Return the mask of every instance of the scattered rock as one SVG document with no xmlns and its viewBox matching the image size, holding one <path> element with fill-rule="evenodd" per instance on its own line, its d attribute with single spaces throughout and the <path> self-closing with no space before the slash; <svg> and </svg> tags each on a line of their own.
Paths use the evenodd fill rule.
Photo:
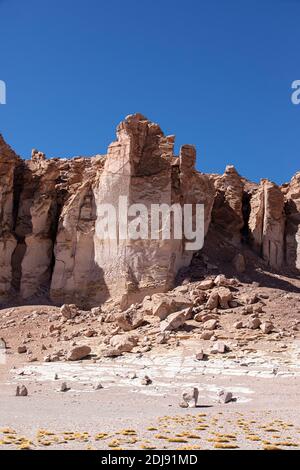
<svg viewBox="0 0 300 470">
<path fill-rule="evenodd" d="M 254 294 L 243 294 L 245 295 L 241 296 L 241 300 L 244 304 L 248 305 L 252 305 L 258 302 L 259 300 L 259 299 L 256 293 L 252 293 Z"/>
<path fill-rule="evenodd" d="M 19 354 L 23 354 L 27 352 L 27 348 L 24 344 L 23 346 L 19 346 L 17 350 L 17 351 Z"/>
<path fill-rule="evenodd" d="M 94 388 L 95 390 L 99 390 L 103 389 L 103 385 L 101 383 L 97 383 L 99 384 L 96 384 Z"/>
<path fill-rule="evenodd" d="M 75 361 L 83 359 L 90 355 L 91 351 L 91 349 L 89 346 L 83 345 L 82 346 L 78 346 L 73 348 L 69 353 L 67 357 L 67 360 L 70 361 Z"/>
<path fill-rule="evenodd" d="M 163 333 L 167 331 L 170 331 L 175 330 L 181 327 L 186 321 L 187 320 L 191 318 L 192 309 L 191 308 L 187 308 L 187 309 L 177 312 L 170 314 L 165 320 L 161 322 L 160 327 L 161 332 Z"/>
<path fill-rule="evenodd" d="M 229 307 L 229 302 L 232 301 L 233 298 L 232 293 L 228 288 L 224 287 L 220 287 L 217 291 L 219 299 L 219 302 L 220 308 L 224 309 L 228 309 Z"/>
<path fill-rule="evenodd" d="M 110 341 L 110 345 L 112 349 L 117 351 L 120 353 L 131 352 L 134 347 L 138 344 L 138 338 L 133 335 L 123 334 L 121 335 L 116 335 L 112 337 Z"/>
<path fill-rule="evenodd" d="M 60 308 L 60 312 L 61 314 L 66 320 L 73 319 L 79 314 L 78 310 L 76 305 L 72 304 L 68 305 L 69 304 L 65 304 Z"/>
<path fill-rule="evenodd" d="M 99 306 L 97 307 L 95 307 L 91 309 L 91 313 L 93 316 L 97 316 L 101 315 L 102 311 L 101 307 Z"/>
<path fill-rule="evenodd" d="M 22 385 L 21 387 L 19 386 L 17 386 L 16 391 L 16 396 L 19 397 L 24 397 L 28 396 L 28 388 L 27 390 L 26 386 Z"/>
<path fill-rule="evenodd" d="M 231 285 L 231 281 L 227 279 L 225 275 L 221 274 L 217 276 L 214 281 L 214 285 L 216 285 L 218 287 L 226 287 L 230 285 Z"/>
<path fill-rule="evenodd" d="M 60 387 L 59 391 L 62 392 L 66 392 L 70 390 L 71 389 L 67 386 L 66 382 L 63 382 Z"/>
<path fill-rule="evenodd" d="M 145 322 L 142 311 L 138 310 L 136 306 L 132 306 L 124 312 L 122 312 L 117 315 L 116 316 L 116 320 L 119 326 L 125 331 L 130 331 L 135 329 L 144 324 Z"/>
<path fill-rule="evenodd" d="M 227 392 L 223 390 L 218 394 L 219 400 L 219 402 L 225 404 L 229 403 L 229 402 L 233 401 L 233 394 L 231 392 Z"/>
<path fill-rule="evenodd" d="M 272 322 L 267 321 L 262 323 L 261 322 L 260 327 L 261 331 L 265 334 L 269 334 L 274 331 L 274 326 Z"/>
<path fill-rule="evenodd" d="M 152 384 L 152 380 L 149 378 L 150 377 L 146 375 L 143 379 L 142 378 L 141 384 L 147 386 L 151 384 Z"/>
<path fill-rule="evenodd" d="M 201 351 L 199 351 L 196 355 L 196 357 L 195 355 L 197 361 L 202 361 L 206 360 L 208 356 L 206 356 L 208 355 L 204 353 L 202 349 Z"/>
<path fill-rule="evenodd" d="M 128 378 L 131 380 L 133 380 L 137 378 L 137 376 L 136 372 L 132 372 L 128 374 Z"/>
<path fill-rule="evenodd" d="M 212 288 L 213 288 L 214 284 L 214 281 L 212 279 L 208 279 L 208 280 L 201 281 L 198 285 L 198 289 L 203 290 L 208 290 Z"/>
<path fill-rule="evenodd" d="M 210 295 L 206 304 L 206 308 L 210 310 L 212 310 L 218 307 L 219 301 L 219 296 L 217 291 L 215 290 L 213 291 L 212 291 Z"/>
<path fill-rule="evenodd" d="M 203 331 L 201 335 L 200 334 L 200 339 L 205 340 L 210 340 L 214 335 L 215 334 L 211 331 Z"/>
<path fill-rule="evenodd" d="M 122 355 L 122 353 L 118 350 L 114 348 L 108 348 L 102 353 L 103 357 L 112 358 L 117 357 Z"/>
<path fill-rule="evenodd" d="M 222 341 L 218 341 L 212 345 L 211 349 L 211 353 L 214 354 L 223 354 L 229 351 L 228 345 L 227 347 Z"/>
<path fill-rule="evenodd" d="M 254 310 L 253 307 L 253 305 L 245 305 L 247 306 L 243 307 L 242 312 L 243 316 L 244 315 L 252 314 Z"/>
<path fill-rule="evenodd" d="M 213 319 L 206 321 L 203 325 L 204 329 L 210 331 L 212 331 L 216 329 L 218 325 L 218 321 Z"/>
<path fill-rule="evenodd" d="M 192 300 L 182 295 L 173 296 L 166 294 L 154 294 L 152 297 L 152 315 L 157 316 L 161 319 L 159 320 L 164 320 L 171 314 L 187 308 L 192 306 Z"/>
<path fill-rule="evenodd" d="M 157 344 L 166 344 L 168 341 L 170 337 L 170 333 L 167 331 L 163 333 L 158 335 L 157 338 Z"/>
<path fill-rule="evenodd" d="M 199 392 L 198 388 L 195 388 L 195 387 L 188 390 L 185 390 L 182 394 L 182 401 L 180 404 L 181 407 L 186 408 L 196 408 L 198 403 Z"/>
<path fill-rule="evenodd" d="M 92 337 L 96 336 L 97 334 L 97 332 L 95 330 L 91 329 L 89 331 L 88 329 L 85 333 L 85 337 L 89 338 Z"/>
<path fill-rule="evenodd" d="M 218 306 L 223 309 L 228 309 L 229 307 L 229 303 L 233 298 L 232 293 L 228 288 L 224 287 L 220 287 L 218 288 L 213 290 L 210 295 L 206 304 L 206 308 L 210 310 L 214 310 L 214 309 L 218 308 Z"/>
<path fill-rule="evenodd" d="M 217 320 L 216 315 L 211 313 L 211 314 L 204 313 L 203 311 L 198 313 L 194 316 L 194 320 L 198 322 L 202 322 L 204 323 L 210 320 Z"/>
<path fill-rule="evenodd" d="M 260 327 L 261 323 L 260 319 L 258 318 L 250 318 L 248 322 L 247 327 L 253 330 L 258 329 Z"/>
</svg>

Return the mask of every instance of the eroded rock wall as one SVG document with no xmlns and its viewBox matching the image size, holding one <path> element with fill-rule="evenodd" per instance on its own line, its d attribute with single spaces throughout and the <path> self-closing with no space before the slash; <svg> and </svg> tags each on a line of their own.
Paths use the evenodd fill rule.
<svg viewBox="0 0 300 470">
<path fill-rule="evenodd" d="M 252 196 L 250 206 L 251 206 L 249 222 L 250 240 L 255 251 L 262 256 L 271 268 L 278 269 L 283 267 L 285 259 L 285 224 L 284 197 L 280 188 L 275 184 L 267 180 L 262 180 L 260 184 Z"/>
<path fill-rule="evenodd" d="M 30 160 L 21 160 L 0 137 L 0 303 L 9 297 L 29 301 L 37 296 L 44 296 L 57 304 L 74 303 L 87 307 L 98 305 L 111 298 L 125 306 L 142 299 L 145 295 L 168 290 L 172 285 L 180 268 L 189 266 L 194 252 L 186 249 L 187 237 L 175 238 L 176 226 L 171 226 L 170 238 L 163 239 L 160 232 L 153 238 L 152 223 L 149 217 L 153 204 L 170 207 L 203 204 L 204 235 L 208 241 L 216 235 L 232 247 L 232 254 L 236 254 L 245 241 L 262 258 L 271 269 L 300 269 L 300 175 L 296 175 L 291 183 L 280 188 L 266 179 L 257 185 L 242 178 L 232 166 L 228 166 L 223 175 L 206 175 L 195 170 L 196 150 L 191 144 L 182 146 L 178 157 L 174 155 L 175 136 L 165 136 L 159 126 L 138 113 L 127 117 L 117 128 L 117 140 L 109 146 L 107 155 L 66 159 L 47 159 L 42 152 L 34 150 Z M 122 234 L 128 208 L 141 203 L 148 209 L 147 215 L 140 213 L 140 226 L 147 227 L 147 236 L 136 240 Z M 116 234 L 107 238 L 103 237 L 104 206 L 115 208 Z M 134 222 L 129 212 L 128 223 Z M 194 212 L 192 217 L 195 224 L 196 218 Z M 120 209 L 120 199 L 124 205 Z"/>
<path fill-rule="evenodd" d="M 1 134 L 0 135 L 0 296 L 5 298 L 11 289 L 12 277 L 12 256 L 17 245 L 17 241 L 14 235 L 14 221 L 15 211 L 14 207 L 15 191 L 15 177 L 18 166 L 21 165 L 21 161 L 9 146 L 5 142 Z"/>
</svg>

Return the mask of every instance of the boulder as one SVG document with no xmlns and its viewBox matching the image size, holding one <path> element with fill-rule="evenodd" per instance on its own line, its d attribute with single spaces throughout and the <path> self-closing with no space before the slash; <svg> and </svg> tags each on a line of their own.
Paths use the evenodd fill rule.
<svg viewBox="0 0 300 470">
<path fill-rule="evenodd" d="M 261 331 L 265 334 L 269 334 L 274 331 L 274 326 L 272 322 L 268 321 L 266 321 L 262 323 L 261 322 L 260 327 Z"/>
<path fill-rule="evenodd" d="M 181 407 L 185 407 L 196 408 L 198 403 L 199 392 L 198 388 L 194 387 L 193 388 L 183 391 L 182 396 L 182 401 L 180 405 Z"/>
<path fill-rule="evenodd" d="M 152 314 L 159 317 L 161 320 L 165 320 L 170 314 L 192 306 L 193 303 L 191 299 L 186 297 L 182 295 L 178 295 L 174 296 L 163 294 L 154 294 L 152 297 Z"/>
<path fill-rule="evenodd" d="M 218 287 L 227 287 L 233 285 L 234 283 L 232 279 L 227 279 L 225 275 L 221 274 L 220 274 L 215 278 L 214 283 L 214 285 Z"/>
<path fill-rule="evenodd" d="M 82 346 L 78 346 L 71 349 L 68 354 L 67 356 L 67 360 L 70 361 L 74 361 L 81 360 L 85 358 L 90 355 L 91 351 L 91 349 L 89 346 L 83 345 Z"/>
<path fill-rule="evenodd" d="M 227 392 L 224 390 L 223 390 L 218 394 L 219 402 L 225 404 L 232 402 L 230 401 L 233 401 L 233 394 L 231 392 Z"/>
<path fill-rule="evenodd" d="M 228 352 L 229 348 L 221 341 L 218 341 L 212 345 L 211 349 L 211 353 L 214 354 L 223 354 L 227 352 Z"/>
<path fill-rule="evenodd" d="M 229 289 L 224 287 L 220 287 L 217 291 L 219 298 L 219 304 L 220 308 L 224 309 L 228 309 L 229 307 L 229 303 L 233 298 L 232 293 Z"/>
<path fill-rule="evenodd" d="M 258 329 L 261 325 L 261 320 L 258 318 L 250 318 L 248 322 L 247 327 L 253 330 Z"/>
<path fill-rule="evenodd" d="M 73 319 L 79 314 L 77 306 L 73 304 L 65 304 L 60 308 L 60 312 L 64 319 L 68 320 Z"/>
<path fill-rule="evenodd" d="M 142 385 L 143 385 L 147 386 L 152 384 L 152 379 L 148 376 L 147 375 L 142 379 L 141 384 Z"/>
<path fill-rule="evenodd" d="M 131 306 L 130 308 L 125 311 L 118 314 L 117 314 L 115 319 L 119 326 L 125 331 L 131 331 L 139 327 L 145 323 L 145 322 L 142 311 L 140 310 L 135 306 Z"/>
<path fill-rule="evenodd" d="M 233 298 L 232 293 L 228 288 L 224 287 L 219 287 L 217 288 L 212 291 L 206 304 L 206 308 L 210 310 L 216 309 L 219 305 L 221 309 L 228 309 L 229 307 L 229 303 Z"/>
<path fill-rule="evenodd" d="M 110 347 L 108 347 L 104 352 L 103 350 L 102 356 L 104 357 L 111 358 L 118 357 L 122 355 L 122 352 L 114 348 Z"/>
<path fill-rule="evenodd" d="M 192 310 L 191 308 L 187 308 L 187 309 L 177 312 L 175 312 L 169 315 L 165 320 L 161 322 L 160 327 L 161 332 L 163 333 L 163 332 L 175 330 L 181 327 L 187 320 L 191 318 L 191 314 Z"/>
<path fill-rule="evenodd" d="M 120 353 L 131 352 L 134 347 L 138 345 L 138 340 L 136 336 L 132 335 L 124 334 L 120 334 L 122 335 L 116 335 L 112 337 L 110 341 L 110 345 L 112 349 L 117 351 Z"/>
<path fill-rule="evenodd" d="M 19 397 L 27 397 L 28 395 L 28 388 L 27 390 L 26 386 L 22 385 L 21 387 L 19 386 L 17 386 L 16 391 L 16 396 Z"/>
<path fill-rule="evenodd" d="M 211 331 L 216 329 L 218 325 L 218 321 L 213 319 L 206 321 L 203 325 L 204 329 L 207 330 L 211 330 Z"/>
<path fill-rule="evenodd" d="M 206 279 L 208 280 L 201 281 L 197 286 L 198 289 L 203 290 L 208 290 L 214 287 L 214 281 L 211 279 Z"/>
<path fill-rule="evenodd" d="M 214 332 L 212 331 L 203 331 L 200 336 L 200 339 L 205 340 L 209 340 L 214 336 Z"/>
<path fill-rule="evenodd" d="M 206 304 L 206 308 L 210 310 L 212 310 L 218 307 L 219 301 L 219 296 L 217 291 L 215 290 L 213 291 L 212 291 L 210 295 Z"/>
<path fill-rule="evenodd" d="M 70 390 L 70 389 L 66 383 L 67 382 L 63 382 L 60 387 L 59 391 L 64 393 Z"/>
<path fill-rule="evenodd" d="M 207 359 L 207 354 L 205 354 L 203 350 L 202 350 L 198 352 L 195 357 L 197 361 L 203 361 Z"/>
</svg>

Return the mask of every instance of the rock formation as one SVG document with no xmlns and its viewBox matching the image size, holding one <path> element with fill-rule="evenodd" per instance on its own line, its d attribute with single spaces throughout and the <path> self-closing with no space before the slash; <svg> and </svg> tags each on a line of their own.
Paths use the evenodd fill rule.
<svg viewBox="0 0 300 470">
<path fill-rule="evenodd" d="M 165 136 L 159 126 L 138 113 L 127 117 L 117 128 L 117 140 L 109 146 L 107 155 L 66 159 L 47 159 L 42 152 L 33 149 L 31 160 L 23 160 L 16 155 L 0 135 L 0 303 L 12 299 L 29 302 L 37 296 L 43 296 L 56 304 L 73 303 L 89 307 L 98 305 L 111 298 L 124 308 L 152 294 L 166 291 L 172 287 L 176 275 L 181 268 L 189 266 L 194 252 L 186 249 L 187 239 L 176 237 L 177 226 L 169 219 L 171 237 L 165 240 L 157 229 L 157 237 L 149 236 L 136 240 L 122 235 L 126 211 L 133 205 L 137 210 L 142 203 L 149 211 L 152 204 L 176 207 L 204 204 L 204 232 L 207 243 L 215 235 L 232 247 L 233 255 L 237 256 L 244 242 L 273 270 L 285 269 L 300 270 L 300 172 L 293 178 L 290 184 L 279 187 L 265 179 L 259 184 L 250 183 L 239 175 L 233 166 L 227 166 L 224 175 L 206 175 L 195 170 L 196 149 L 189 145 L 182 146 L 178 157 L 174 155 L 174 136 Z M 103 237 L 105 214 L 102 207 L 116 207 L 116 234 L 107 238 Z M 140 211 L 139 226 L 152 230 L 151 221 Z M 124 204 L 120 210 L 120 197 Z"/>
<path fill-rule="evenodd" d="M 254 248 L 267 262 L 272 268 L 279 269 L 282 267 L 284 260 L 284 246 L 285 226 L 284 203 L 284 195 L 278 186 L 266 180 L 262 180 L 260 184 L 252 196 L 250 206 L 251 206 L 249 222 L 250 237 Z"/>
</svg>

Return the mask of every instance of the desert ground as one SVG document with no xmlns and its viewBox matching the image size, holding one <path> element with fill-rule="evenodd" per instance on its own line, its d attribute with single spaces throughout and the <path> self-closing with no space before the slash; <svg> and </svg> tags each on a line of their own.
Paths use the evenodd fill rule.
<svg viewBox="0 0 300 470">
<path fill-rule="evenodd" d="M 158 329 L 162 322 L 151 314 L 144 324 L 134 329 L 137 340 L 131 351 L 118 354 L 110 352 L 107 338 L 130 336 L 133 332 L 121 333 L 108 314 L 93 312 L 81 311 L 75 319 L 64 319 L 59 308 L 43 305 L 12 307 L 0 311 L 1 336 L 5 337 L 6 348 L 2 355 L 0 370 L 0 391 L 1 401 L 0 424 L 0 449 L 7 449 L 218 449 L 296 449 L 300 444 L 300 385 L 299 284 L 294 279 L 289 292 L 276 288 L 241 283 L 235 286 L 235 298 L 243 301 L 256 296 L 256 302 L 249 307 L 241 306 L 220 310 L 215 315 L 218 321 L 210 339 L 206 339 L 207 323 L 194 318 L 187 320 L 178 328 L 171 331 L 162 339 Z M 92 352 L 84 359 L 71 361 L 66 359 L 66 351 L 81 345 L 88 345 Z M 199 390 L 197 407 L 182 407 L 182 393 L 195 387 Z M 272 322 L 273 330 L 266 335 L 260 328 L 248 328 L 253 318 L 259 318 L 261 322 Z M 191 283 L 165 295 L 172 296 L 200 289 L 200 283 Z M 215 344 L 226 343 L 226 352 L 212 352 Z M 26 386 L 28 396 L 16 396 L 16 387 Z M 225 404 L 220 391 L 231 393 L 231 399 Z M 237 328 L 238 321 L 244 322 L 244 326 Z M 281 278 L 281 283 L 292 281 Z"/>
</svg>

